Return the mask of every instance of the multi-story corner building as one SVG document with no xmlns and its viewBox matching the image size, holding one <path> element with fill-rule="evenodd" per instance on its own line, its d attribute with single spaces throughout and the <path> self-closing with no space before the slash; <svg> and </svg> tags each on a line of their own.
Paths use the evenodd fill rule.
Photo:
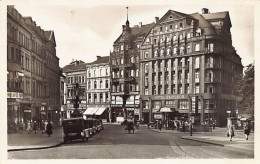
<svg viewBox="0 0 260 164">
<path fill-rule="evenodd" d="M 168 11 L 161 19 L 157 18 L 155 26 L 150 30 L 141 46 L 140 61 L 140 74 L 141 116 L 145 122 L 152 121 L 157 118 L 165 120 L 167 123 L 171 120 L 176 119 L 194 119 L 201 123 L 210 119 L 216 120 L 219 126 L 226 125 L 226 119 L 229 113 L 234 114 L 240 99 L 235 88 L 235 84 L 241 77 L 243 67 L 241 63 L 241 59 L 232 45 L 230 29 L 232 26 L 228 12 L 209 13 L 207 9 L 202 9 L 202 13 L 186 14 L 171 10 Z"/>
<path fill-rule="evenodd" d="M 86 87 L 87 105 L 87 110 L 83 113 L 88 117 L 94 117 L 107 120 L 108 121 L 110 121 L 111 113 L 109 116 L 110 106 L 110 73 L 109 56 L 103 56 L 105 57 L 97 56 L 97 60 L 93 62 L 86 65 L 86 75 L 87 79 L 86 81 L 87 85 Z"/>
<path fill-rule="evenodd" d="M 67 85 L 65 73 L 62 73 L 62 69 L 60 69 L 60 106 L 61 104 L 60 117 L 61 121 L 66 118 L 67 118 L 67 106 L 66 101 L 67 103 L 66 97 Z"/>
<path fill-rule="evenodd" d="M 65 74 L 66 78 L 66 83 L 67 81 L 66 88 L 67 88 L 66 92 L 66 96 L 67 112 L 66 114 L 67 118 L 70 118 L 75 108 L 74 105 L 74 101 L 76 98 L 76 92 L 75 94 L 76 89 L 75 88 L 77 83 L 79 86 L 79 108 L 78 108 L 82 113 L 85 111 L 86 107 L 86 97 L 85 93 L 86 87 L 86 65 L 88 64 L 80 60 L 74 60 L 76 61 L 72 61 L 70 64 L 63 67 L 63 73 Z"/>
<path fill-rule="evenodd" d="M 35 24 L 31 17 L 24 17 L 12 6 L 7 6 L 7 73 L 8 71 L 7 80 L 7 91 L 8 113 L 8 125 L 13 126 L 15 122 L 39 121 L 48 119 L 54 122 L 58 121 L 60 105 L 59 98 L 59 59 L 56 55 L 56 45 L 54 33 L 53 31 L 45 31 Z"/>
<path fill-rule="evenodd" d="M 110 53 L 111 73 L 111 103 L 112 121 L 122 121 L 123 118 L 127 118 L 129 115 L 134 116 L 138 119 L 140 118 L 139 102 L 140 96 L 139 90 L 140 86 L 139 81 L 140 81 L 139 70 L 139 66 L 140 46 L 144 38 L 154 25 L 154 23 L 143 25 L 139 22 L 139 26 L 130 27 L 128 17 L 126 23 L 127 24 L 123 25 L 122 33 L 114 43 L 113 48 L 113 52 Z"/>
</svg>

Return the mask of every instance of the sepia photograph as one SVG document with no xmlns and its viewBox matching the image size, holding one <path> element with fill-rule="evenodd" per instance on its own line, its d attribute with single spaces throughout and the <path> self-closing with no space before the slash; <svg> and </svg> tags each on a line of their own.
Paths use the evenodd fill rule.
<svg viewBox="0 0 260 164">
<path fill-rule="evenodd" d="M 209 0 L 165 1 L 146 0 L 140 1 L 120 0 L 97 1 L 79 0 L 0 0 L 0 28 L 1 38 L 0 42 L 1 66 L 1 108 L 0 112 L 1 128 L 1 163 L 17 163 L 21 160 L 34 160 L 33 162 L 62 159 L 84 160 L 103 159 L 109 160 L 122 159 L 130 163 L 128 159 L 161 159 L 171 163 L 177 160 L 210 159 L 242 159 L 241 163 L 255 162 L 257 158 L 257 146 L 254 141 L 258 135 L 255 108 L 255 74 L 257 39 L 256 21 L 259 17 L 257 11 L 259 4 L 257 0 L 247 1 L 241 0 L 213 1 Z"/>
</svg>

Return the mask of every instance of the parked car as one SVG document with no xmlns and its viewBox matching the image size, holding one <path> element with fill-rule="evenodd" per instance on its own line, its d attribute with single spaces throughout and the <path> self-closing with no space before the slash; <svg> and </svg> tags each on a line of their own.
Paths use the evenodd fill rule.
<svg viewBox="0 0 260 164">
<path fill-rule="evenodd" d="M 71 141 L 77 139 L 81 139 L 84 143 L 84 141 L 88 140 L 88 132 L 85 127 L 85 124 L 83 118 L 79 117 L 80 118 L 76 118 L 64 119 L 62 122 L 63 130 L 63 134 L 62 134 L 64 141 L 64 143 L 67 143 L 67 141 Z"/>
</svg>

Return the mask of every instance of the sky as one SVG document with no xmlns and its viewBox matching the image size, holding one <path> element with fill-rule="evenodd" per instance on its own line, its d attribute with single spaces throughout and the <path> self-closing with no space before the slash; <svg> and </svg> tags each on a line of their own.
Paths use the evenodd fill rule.
<svg viewBox="0 0 260 164">
<path fill-rule="evenodd" d="M 122 32 L 122 26 L 126 21 L 126 6 L 129 6 L 129 16 L 130 26 L 138 25 L 140 21 L 144 24 L 155 22 L 155 16 L 160 18 L 170 9 L 189 14 L 197 12 L 200 13 L 202 8 L 208 8 L 211 13 L 216 12 L 229 11 L 232 25 L 231 30 L 233 45 L 242 59 L 242 64 L 245 66 L 253 62 L 254 58 L 254 4 L 249 2 L 228 0 L 224 1 L 207 1 L 185 1 L 186 3 L 179 1 L 153 1 L 124 1 L 110 0 L 106 1 L 70 0 L 14 0 L 6 2 L 14 5 L 22 16 L 31 16 L 34 21 L 45 30 L 54 30 L 57 47 L 55 52 L 60 59 L 60 68 L 68 64 L 73 60 L 81 60 L 88 63 L 96 60 L 96 56 L 109 56 L 113 43 Z"/>
</svg>

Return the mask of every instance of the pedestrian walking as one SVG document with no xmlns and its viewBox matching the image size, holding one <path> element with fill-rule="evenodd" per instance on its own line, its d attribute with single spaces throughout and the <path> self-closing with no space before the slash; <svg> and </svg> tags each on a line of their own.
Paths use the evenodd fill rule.
<svg viewBox="0 0 260 164">
<path fill-rule="evenodd" d="M 33 130 L 35 133 L 36 135 L 37 132 L 37 127 L 38 129 L 37 124 L 37 123 L 38 122 L 34 121 L 33 126 Z"/>
<path fill-rule="evenodd" d="M 45 128 L 45 124 L 43 120 L 42 119 L 40 126 L 40 128 L 42 132 L 42 134 L 44 134 L 46 129 Z M 46 124 L 46 126 L 47 126 L 47 125 Z"/>
<path fill-rule="evenodd" d="M 192 136 L 193 130 L 193 124 L 191 120 L 190 120 L 189 124 L 190 136 Z"/>
<path fill-rule="evenodd" d="M 21 120 L 19 123 L 19 132 L 20 134 L 23 130 L 23 124 Z"/>
<path fill-rule="evenodd" d="M 46 129 L 46 133 L 48 134 L 49 138 L 52 133 L 53 126 L 52 125 L 50 121 L 48 121 L 47 128 Z"/>
<path fill-rule="evenodd" d="M 31 123 L 32 122 L 28 121 L 27 126 L 27 131 L 29 135 L 32 131 Z"/>
<path fill-rule="evenodd" d="M 161 132 L 162 125 L 162 122 L 160 120 L 158 123 L 158 127 Z"/>
<path fill-rule="evenodd" d="M 182 131 L 185 132 L 185 124 L 183 120 L 182 125 Z"/>
<path fill-rule="evenodd" d="M 250 131 L 251 129 L 249 120 L 246 120 L 244 127 L 244 132 L 246 139 L 247 141 L 248 139 L 248 135 L 249 137 Z"/>
<path fill-rule="evenodd" d="M 180 122 L 178 120 L 176 124 L 177 124 L 177 130 L 181 129 L 180 128 Z"/>
<path fill-rule="evenodd" d="M 174 130 L 175 126 L 175 124 L 173 120 L 172 121 L 172 130 Z"/>
<path fill-rule="evenodd" d="M 232 140 L 232 138 L 236 135 L 234 134 L 235 126 L 232 122 L 229 124 L 228 125 L 228 136 L 230 139 L 231 142 Z"/>
</svg>

